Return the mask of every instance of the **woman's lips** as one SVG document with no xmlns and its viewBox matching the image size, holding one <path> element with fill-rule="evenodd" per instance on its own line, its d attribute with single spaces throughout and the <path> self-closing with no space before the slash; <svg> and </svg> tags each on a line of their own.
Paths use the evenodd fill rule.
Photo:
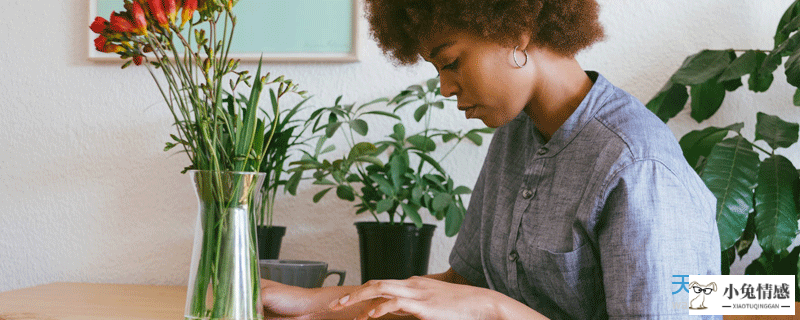
<svg viewBox="0 0 800 320">
<path fill-rule="evenodd" d="M 469 106 L 462 109 L 465 113 L 466 118 L 469 119 L 474 118 L 477 111 L 477 106 Z"/>
</svg>

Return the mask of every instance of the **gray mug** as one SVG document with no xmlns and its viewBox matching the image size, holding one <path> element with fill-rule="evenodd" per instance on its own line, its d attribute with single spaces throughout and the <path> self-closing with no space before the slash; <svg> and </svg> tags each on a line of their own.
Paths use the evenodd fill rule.
<svg viewBox="0 0 800 320">
<path fill-rule="evenodd" d="M 339 274 L 339 281 L 337 286 L 341 286 L 344 282 L 346 272 L 341 270 L 328 270 L 328 265 L 324 262 L 314 261 L 292 260 L 263 259 L 259 261 L 261 276 L 262 278 L 289 285 L 307 288 L 317 288 L 322 287 L 324 280 L 330 275 L 335 274 Z"/>
</svg>

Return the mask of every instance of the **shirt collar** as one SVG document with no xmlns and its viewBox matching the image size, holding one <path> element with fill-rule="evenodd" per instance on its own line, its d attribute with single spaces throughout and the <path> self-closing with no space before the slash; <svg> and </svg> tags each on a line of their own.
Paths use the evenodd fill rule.
<svg viewBox="0 0 800 320">
<path fill-rule="evenodd" d="M 601 109 L 607 99 L 612 95 L 615 87 L 596 71 L 585 71 L 594 84 L 578 107 L 559 128 L 553 135 L 550 140 L 545 143 L 543 138 L 534 125 L 531 125 L 531 133 L 536 140 L 547 147 L 547 154 L 551 154 L 559 151 L 571 142 L 582 127 L 592 120 L 597 112 Z M 520 117 L 524 116 L 526 121 L 533 123 L 523 111 Z"/>
</svg>

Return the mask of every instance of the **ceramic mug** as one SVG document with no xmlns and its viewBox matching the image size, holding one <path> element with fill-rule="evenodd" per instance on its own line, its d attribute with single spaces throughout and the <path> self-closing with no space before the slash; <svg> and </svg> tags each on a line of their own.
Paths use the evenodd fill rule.
<svg viewBox="0 0 800 320">
<path fill-rule="evenodd" d="M 306 288 L 317 288 L 322 287 L 324 280 L 329 276 L 333 274 L 339 275 L 339 281 L 337 286 L 341 286 L 344 282 L 346 272 L 341 270 L 328 270 L 328 263 L 317 261 L 291 260 L 263 259 L 259 261 L 261 276 L 262 278 L 278 282 L 284 284 Z"/>
</svg>

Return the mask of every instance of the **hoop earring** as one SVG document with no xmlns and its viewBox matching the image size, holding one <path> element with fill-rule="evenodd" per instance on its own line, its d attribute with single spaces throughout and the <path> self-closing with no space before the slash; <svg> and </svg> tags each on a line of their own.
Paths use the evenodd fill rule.
<svg viewBox="0 0 800 320">
<path fill-rule="evenodd" d="M 525 56 L 525 61 L 521 66 L 518 62 L 516 58 L 516 52 L 519 46 L 516 46 L 513 51 L 512 54 L 512 55 L 514 62 L 518 68 L 521 68 L 527 64 L 528 60 L 528 56 L 526 51 L 525 50 L 521 50 L 521 51 Z"/>
</svg>

